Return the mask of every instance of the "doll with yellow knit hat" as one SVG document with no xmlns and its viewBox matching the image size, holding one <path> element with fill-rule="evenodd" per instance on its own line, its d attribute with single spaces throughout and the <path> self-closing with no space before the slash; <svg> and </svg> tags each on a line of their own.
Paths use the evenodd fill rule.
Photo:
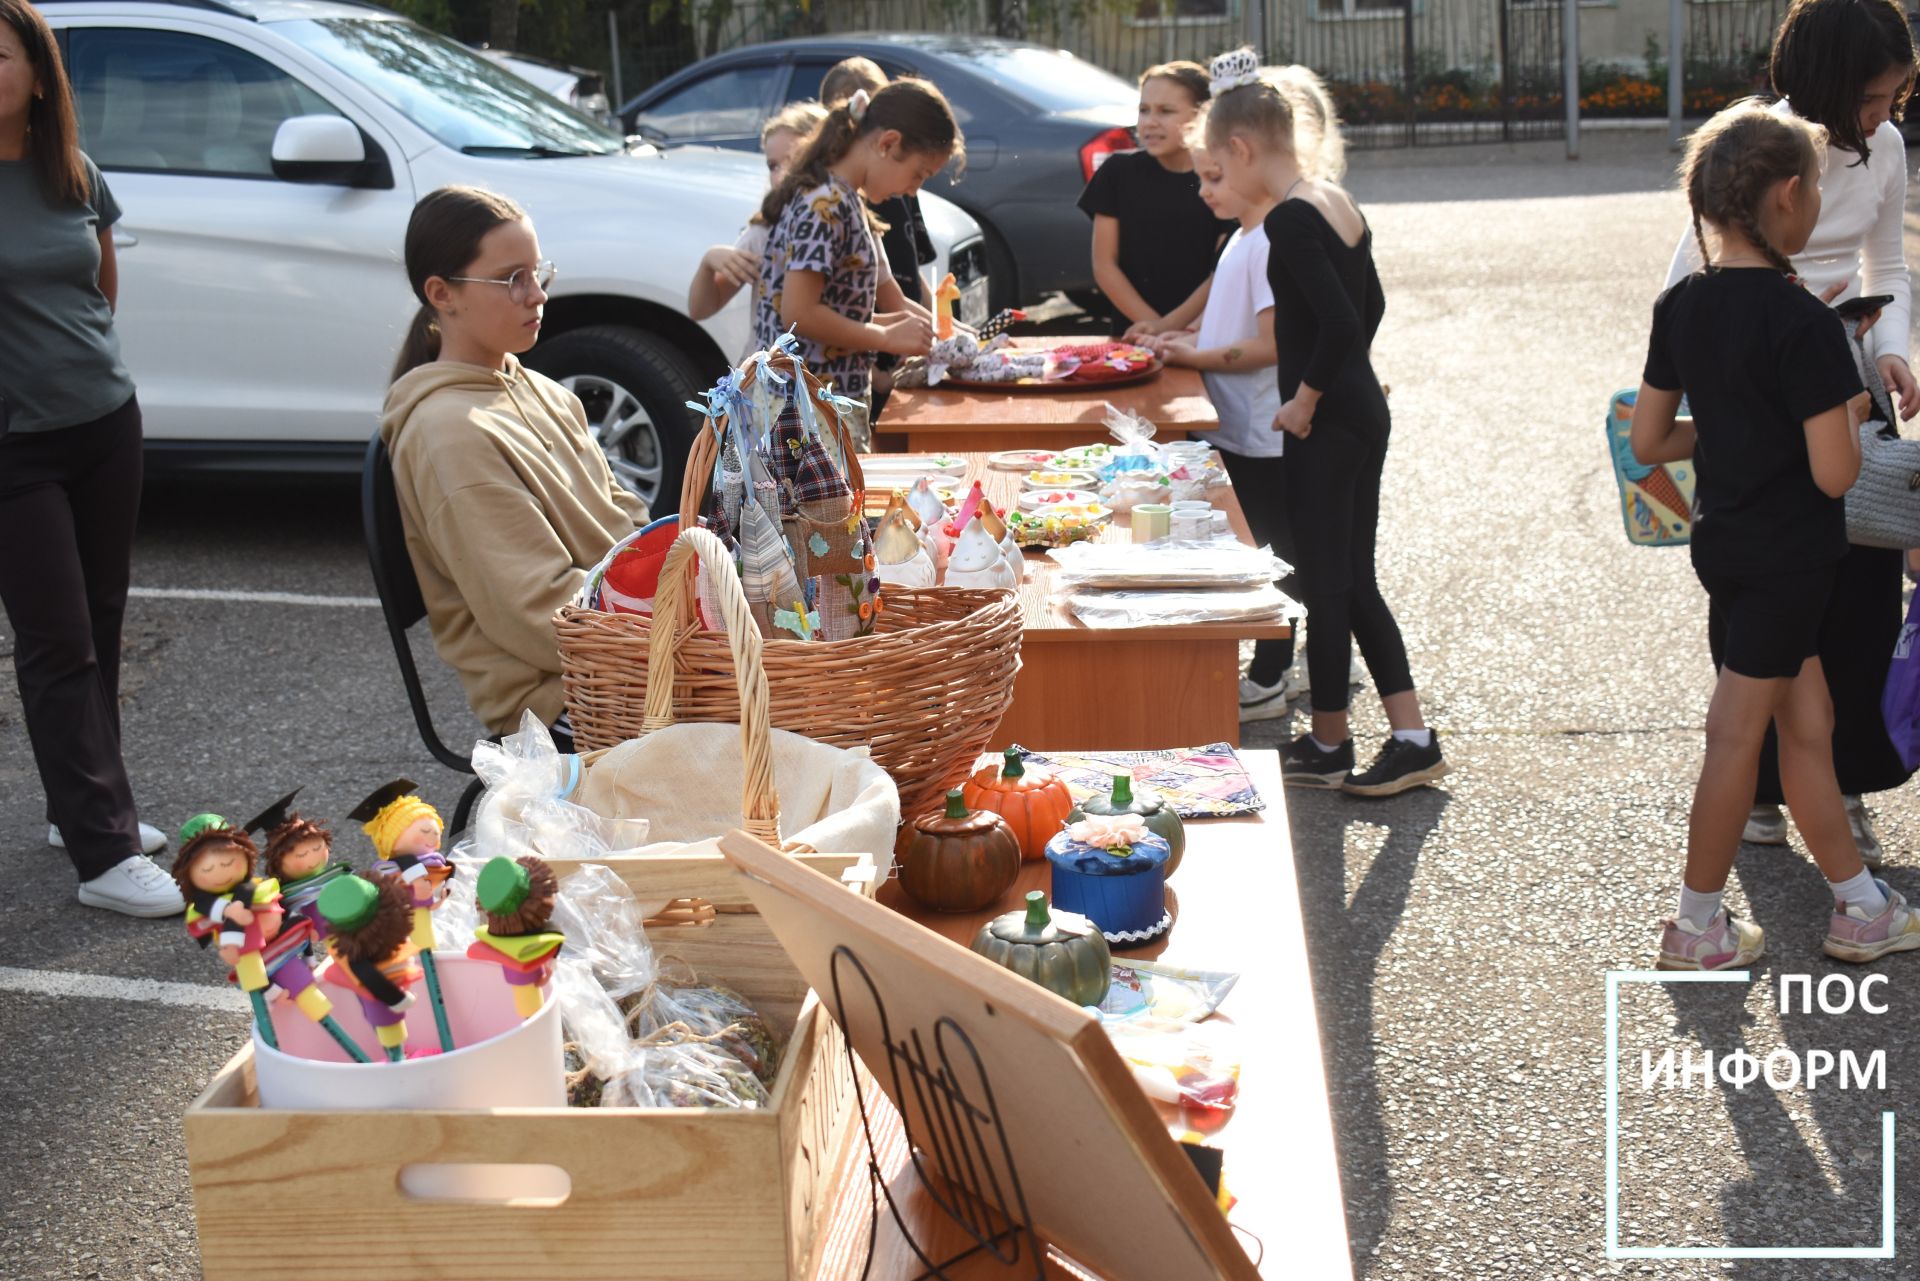
<svg viewBox="0 0 1920 1281">
<path fill-rule="evenodd" d="M 436 810 L 417 794 L 417 785 L 403 777 L 378 788 L 350 812 L 349 818 L 359 822 L 374 846 L 377 861 L 373 871 L 395 876 L 408 890 L 413 911 L 412 943 L 419 956 L 443 1052 L 454 1049 L 433 954 L 436 943 L 431 911 L 444 896 L 440 889 L 456 870 L 440 851 L 443 826 Z"/>
</svg>

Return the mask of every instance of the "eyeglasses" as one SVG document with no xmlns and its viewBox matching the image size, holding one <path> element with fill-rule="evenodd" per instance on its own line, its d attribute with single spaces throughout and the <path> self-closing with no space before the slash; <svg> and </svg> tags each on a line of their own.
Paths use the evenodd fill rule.
<svg viewBox="0 0 1920 1281">
<path fill-rule="evenodd" d="M 530 270 L 526 268 L 517 269 L 504 279 L 463 277 L 455 276 L 443 278 L 450 282 L 473 283 L 485 283 L 506 286 L 512 302 L 523 305 L 528 302 L 535 286 L 543 293 L 548 292 L 557 274 L 557 268 L 551 260 L 541 260 Z"/>
</svg>

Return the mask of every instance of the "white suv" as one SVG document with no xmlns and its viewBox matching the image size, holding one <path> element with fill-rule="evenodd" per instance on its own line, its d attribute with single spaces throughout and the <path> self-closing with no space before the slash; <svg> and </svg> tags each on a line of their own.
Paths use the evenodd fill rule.
<svg viewBox="0 0 1920 1281">
<path fill-rule="evenodd" d="M 79 107 L 83 146 L 106 174 L 125 215 L 115 229 L 121 284 L 116 326 L 141 399 L 150 451 L 203 464 L 355 467 L 376 421 L 399 340 L 416 306 L 401 265 L 404 230 L 417 197 L 446 183 L 481 185 L 517 199 L 534 217 L 545 254 L 560 266 L 541 341 L 527 361 L 579 393 L 620 478 L 652 502 L 672 505 L 695 421 L 685 405 L 745 349 L 749 326 L 745 294 L 703 325 L 684 315 L 685 289 L 706 247 L 731 240 L 765 191 L 764 163 L 740 152 L 634 145 L 458 44 L 383 9 L 347 0 L 39 0 L 59 39 Z M 985 254 L 977 223 L 953 206 L 923 197 L 942 272 L 984 279 Z"/>
</svg>

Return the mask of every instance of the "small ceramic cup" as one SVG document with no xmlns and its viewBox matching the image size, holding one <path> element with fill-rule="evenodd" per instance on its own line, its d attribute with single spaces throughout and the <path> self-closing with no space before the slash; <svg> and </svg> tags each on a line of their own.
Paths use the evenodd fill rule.
<svg viewBox="0 0 1920 1281">
<path fill-rule="evenodd" d="M 1208 514 L 1201 512 L 1176 510 L 1171 516 L 1170 530 L 1172 539 L 1177 542 L 1198 542 L 1207 540 L 1211 532 L 1211 522 Z"/>
<path fill-rule="evenodd" d="M 1137 543 L 1158 541 L 1168 538 L 1171 531 L 1172 508 L 1166 504 L 1136 504 L 1131 513 L 1133 541 Z"/>
<path fill-rule="evenodd" d="M 1232 533 L 1227 512 L 1220 510 L 1214 510 L 1209 517 L 1211 532 L 1216 538 L 1228 536 Z"/>
</svg>

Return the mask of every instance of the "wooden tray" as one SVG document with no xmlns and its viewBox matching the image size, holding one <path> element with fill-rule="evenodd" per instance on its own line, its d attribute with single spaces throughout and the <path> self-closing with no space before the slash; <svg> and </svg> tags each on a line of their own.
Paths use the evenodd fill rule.
<svg viewBox="0 0 1920 1281">
<path fill-rule="evenodd" d="M 754 1004 L 785 1042 L 770 1106 L 759 1110 L 543 1108 L 478 1111 L 283 1111 L 258 1107 L 251 1046 L 237 1054 L 187 1110 L 184 1122 L 203 1274 L 207 1281 L 251 1281 L 285 1272 L 285 1260 L 309 1260 L 294 1270 L 346 1281 L 470 1281 L 477 1277 L 553 1277 L 576 1281 L 780 1281 L 806 1274 L 843 1146 L 853 1132 L 853 1089 L 843 1039 L 748 899 L 744 879 L 716 854 L 604 860 L 633 888 L 643 912 L 689 923 L 648 926 L 654 951 L 686 960 L 703 980 L 732 986 Z M 416 1165 L 521 1165 L 565 1172 L 566 1194 L 512 1203 L 418 1200 L 402 1189 L 401 1171 Z M 812 865 L 849 900 L 860 896 L 832 879 L 858 861 L 846 855 L 779 856 Z M 716 914 L 678 912 L 690 900 L 712 905 Z M 574 864 L 553 864 L 563 878 Z"/>
<path fill-rule="evenodd" d="M 1139 385 L 1156 378 L 1165 366 L 1157 357 L 1151 365 L 1137 372 L 1110 379 L 1080 380 L 1071 377 L 1055 380 L 1024 379 L 1011 382 L 983 382 L 948 376 L 932 391 L 937 391 L 950 387 L 971 391 L 999 391 L 1024 394 L 1042 394 L 1075 391 L 1085 392 Z"/>
</svg>

